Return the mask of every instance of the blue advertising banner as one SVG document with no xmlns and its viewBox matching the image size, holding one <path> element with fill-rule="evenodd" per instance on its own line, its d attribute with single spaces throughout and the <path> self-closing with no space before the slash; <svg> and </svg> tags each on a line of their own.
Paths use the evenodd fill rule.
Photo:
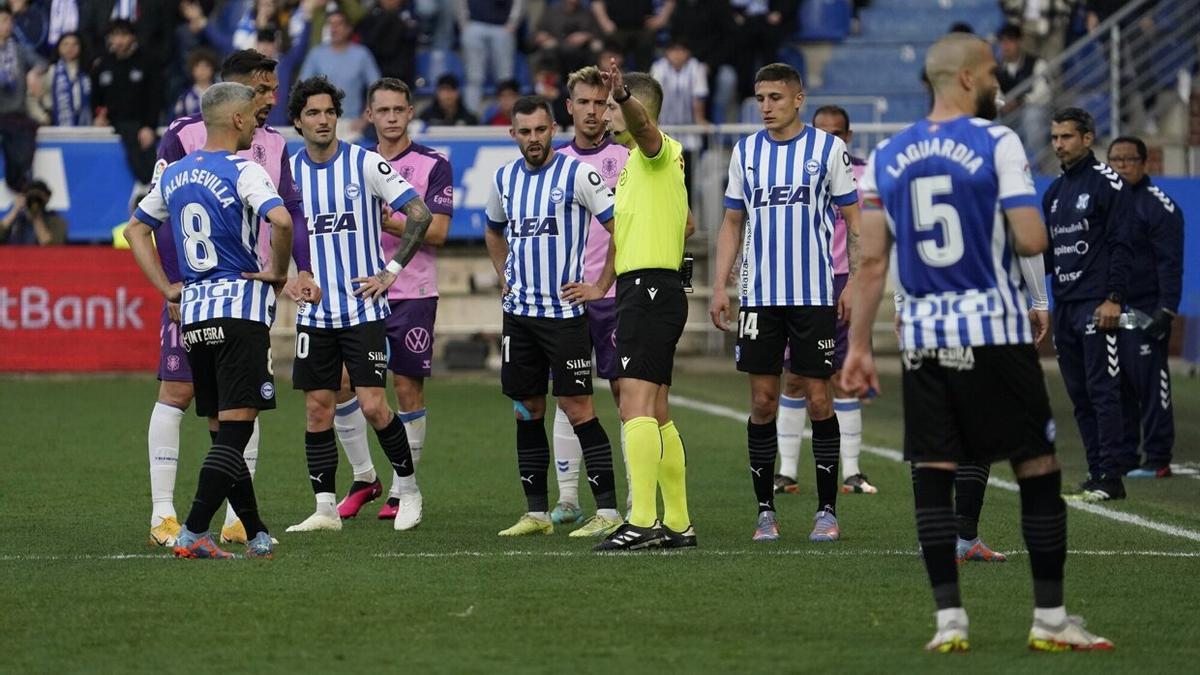
<svg viewBox="0 0 1200 675">
<path fill-rule="evenodd" d="M 48 183 L 53 191 L 50 208 L 62 212 L 69 223 L 69 241 L 74 242 L 110 242 L 113 228 L 127 220 L 134 182 L 116 137 L 81 140 L 40 139 L 33 173 Z M 506 137 L 420 140 L 448 156 L 453 168 L 455 188 L 455 209 L 449 237 L 458 240 L 477 240 L 482 238 L 486 220 L 484 210 L 492 176 L 497 168 L 518 156 L 515 144 Z M 1181 314 L 1200 316 L 1200 262 L 1200 223 L 1200 178 L 1156 178 L 1155 182 L 1181 206 L 1187 227 L 1185 261 L 1185 278 Z M 0 212 L 7 212 L 12 203 L 12 193 L 0 185 Z M 1042 192 L 1053 178 L 1039 177 L 1036 184 Z M 292 153 L 301 148 L 297 139 L 288 145 Z"/>
</svg>

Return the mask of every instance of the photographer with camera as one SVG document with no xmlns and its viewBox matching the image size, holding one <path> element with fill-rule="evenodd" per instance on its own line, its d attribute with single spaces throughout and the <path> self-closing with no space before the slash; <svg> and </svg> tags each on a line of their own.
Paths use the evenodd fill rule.
<svg viewBox="0 0 1200 675">
<path fill-rule="evenodd" d="M 66 243 L 67 223 L 62 217 L 47 208 L 52 193 L 46 183 L 40 180 L 33 180 L 25 192 L 15 196 L 12 208 L 8 212 L 0 221 L 0 244 L 15 245 L 60 245 Z"/>
</svg>

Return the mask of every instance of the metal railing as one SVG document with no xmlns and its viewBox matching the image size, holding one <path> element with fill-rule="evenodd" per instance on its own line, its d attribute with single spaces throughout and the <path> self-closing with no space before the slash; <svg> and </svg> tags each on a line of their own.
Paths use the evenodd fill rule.
<svg viewBox="0 0 1200 675">
<path fill-rule="evenodd" d="M 1098 136 L 1110 138 L 1126 133 L 1157 135 L 1157 116 L 1178 86 L 1181 76 L 1186 81 L 1195 70 L 1200 50 L 1200 0 L 1133 0 L 1095 29 L 1049 61 L 1044 74 L 1031 76 L 1005 95 L 1009 101 L 1025 99 L 1026 103 L 1002 118 L 1002 122 L 1021 133 L 1035 165 L 1044 169 L 1055 166 L 1053 150 L 1047 142 L 1050 116 L 1054 109 L 1069 106 L 1085 108 L 1096 118 Z M 1026 98 L 1041 84 L 1045 84 L 1050 94 L 1048 102 Z"/>
</svg>

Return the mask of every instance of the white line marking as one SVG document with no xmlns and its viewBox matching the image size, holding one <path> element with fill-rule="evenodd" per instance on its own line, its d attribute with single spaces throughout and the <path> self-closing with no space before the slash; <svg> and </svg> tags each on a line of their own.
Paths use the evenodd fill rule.
<svg viewBox="0 0 1200 675">
<path fill-rule="evenodd" d="M 602 555 L 622 557 L 645 555 L 669 555 L 715 557 L 867 557 L 918 557 L 916 549 L 856 549 L 830 548 L 827 544 L 819 547 L 800 549 L 780 549 L 772 547 L 731 550 L 701 548 L 685 551 L 648 551 L 637 554 L 620 553 L 610 554 L 599 554 L 584 550 L 536 551 L 473 551 L 467 550 L 436 552 L 393 552 L 372 554 L 371 558 L 388 559 L 510 558 L 549 558 L 592 557 Z M 0 562 L 43 562 L 54 561 L 77 562 L 118 562 L 132 560 L 155 560 L 170 561 L 175 559 L 168 553 L 154 554 L 141 554 L 16 555 L 0 555 Z M 1072 556 L 1118 557 L 1200 558 L 1200 551 L 1108 550 L 1070 550 Z M 327 557 L 303 551 L 281 553 L 281 557 L 301 559 Z M 1027 550 L 1003 551 L 1008 556 L 1027 555 Z"/>
<path fill-rule="evenodd" d="M 1193 530 L 1157 522 L 1137 515 L 1115 510 L 1096 504 L 1072 500 L 1067 500 L 1069 507 L 1116 521 L 1152 530 L 1176 537 L 1200 542 L 1200 531 Z M 706 402 L 671 393 L 670 402 L 681 407 L 744 423 L 748 414 L 726 406 Z M 900 463 L 904 463 L 903 454 L 895 449 L 867 445 L 863 444 L 862 451 Z M 1011 492 L 1018 492 L 1018 486 L 1013 482 L 992 477 L 989 484 Z M 811 436 L 810 432 L 806 430 L 805 436 Z"/>
</svg>

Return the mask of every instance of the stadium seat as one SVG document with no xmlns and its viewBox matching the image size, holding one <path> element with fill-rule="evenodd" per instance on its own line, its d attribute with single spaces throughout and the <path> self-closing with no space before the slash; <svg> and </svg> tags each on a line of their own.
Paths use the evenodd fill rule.
<svg viewBox="0 0 1200 675">
<path fill-rule="evenodd" d="M 457 76 L 460 81 L 465 81 L 465 71 L 461 58 L 455 50 L 431 49 L 418 51 L 417 56 L 416 70 L 417 74 L 416 91 L 419 95 L 432 95 L 436 86 L 436 81 L 441 75 L 449 73 Z"/>
<path fill-rule="evenodd" d="M 849 33 L 852 14 L 850 0 L 803 0 L 800 7 L 798 38 L 802 41 L 828 41 L 841 42 Z"/>
</svg>

